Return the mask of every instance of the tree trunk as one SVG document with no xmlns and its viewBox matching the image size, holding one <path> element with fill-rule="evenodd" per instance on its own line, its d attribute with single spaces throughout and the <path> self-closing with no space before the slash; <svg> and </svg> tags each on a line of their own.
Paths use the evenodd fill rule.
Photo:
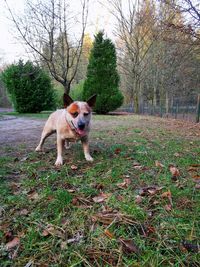
<svg viewBox="0 0 200 267">
<path fill-rule="evenodd" d="M 166 92 L 166 114 L 170 113 L 169 112 L 169 96 L 167 90 Z"/>
<path fill-rule="evenodd" d="M 70 89 L 70 85 L 72 85 L 68 82 L 67 82 L 63 85 L 64 87 L 64 93 L 68 95 L 69 95 Z"/>
<path fill-rule="evenodd" d="M 134 111 L 135 113 L 139 114 L 139 98 L 137 92 L 134 97 Z"/>
</svg>

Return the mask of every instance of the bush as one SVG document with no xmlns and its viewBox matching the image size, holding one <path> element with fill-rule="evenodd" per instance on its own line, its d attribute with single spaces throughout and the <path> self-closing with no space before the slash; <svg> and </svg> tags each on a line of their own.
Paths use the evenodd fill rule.
<svg viewBox="0 0 200 267">
<path fill-rule="evenodd" d="M 89 63 L 87 71 L 87 77 L 85 83 L 84 82 L 83 96 L 86 101 L 92 94 L 97 94 L 97 98 L 96 103 L 94 110 L 97 113 L 101 114 L 105 114 L 121 106 L 123 102 L 123 96 L 119 88 L 119 76 L 117 72 L 117 63 L 115 47 L 111 40 L 107 38 L 105 40 L 103 37 L 103 32 L 99 32 L 95 37 L 93 47 L 90 54 Z"/>
<path fill-rule="evenodd" d="M 21 113 L 32 113 L 39 112 L 43 110 L 50 110 L 55 108 L 55 96 L 53 88 L 51 82 L 51 80 L 47 73 L 42 70 L 39 66 L 35 66 L 32 62 L 28 61 L 25 64 L 21 59 L 17 64 L 13 64 L 6 69 L 2 74 L 2 79 L 5 85 L 11 100 L 14 106 L 15 110 Z"/>
</svg>

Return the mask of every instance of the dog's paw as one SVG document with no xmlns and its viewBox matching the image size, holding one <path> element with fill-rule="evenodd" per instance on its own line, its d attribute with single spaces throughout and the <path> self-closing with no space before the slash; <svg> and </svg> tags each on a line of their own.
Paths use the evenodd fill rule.
<svg viewBox="0 0 200 267">
<path fill-rule="evenodd" d="M 43 151 L 41 150 L 43 149 L 39 146 L 37 146 L 35 150 L 37 152 Z"/>
<path fill-rule="evenodd" d="M 56 165 L 57 167 L 63 165 L 63 159 L 59 157 L 58 157 L 55 163 L 55 167 Z"/>
<path fill-rule="evenodd" d="M 85 159 L 90 162 L 93 162 L 94 160 L 89 154 L 87 155 L 85 155 Z"/>
</svg>

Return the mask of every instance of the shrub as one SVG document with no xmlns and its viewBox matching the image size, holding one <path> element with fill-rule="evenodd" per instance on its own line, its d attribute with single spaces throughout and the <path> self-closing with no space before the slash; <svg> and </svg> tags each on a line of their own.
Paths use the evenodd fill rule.
<svg viewBox="0 0 200 267">
<path fill-rule="evenodd" d="M 21 113 L 25 113 L 32 112 L 30 113 L 39 112 L 45 110 L 52 110 L 55 106 L 55 97 L 53 88 L 51 82 L 51 80 L 47 73 L 42 70 L 39 66 L 33 65 L 33 63 L 28 60 L 25 64 L 21 59 L 17 64 L 13 64 L 6 69 L 2 74 L 2 79 L 5 85 L 11 100 L 14 106 L 15 110 Z"/>
<path fill-rule="evenodd" d="M 95 37 L 93 47 L 90 54 L 89 63 L 87 71 L 87 77 L 85 83 L 84 82 L 83 96 L 86 101 L 92 94 L 97 94 L 97 98 L 96 103 L 94 110 L 97 113 L 101 114 L 105 114 L 121 106 L 123 102 L 123 96 L 119 88 L 119 76 L 117 72 L 117 63 L 115 47 L 111 40 L 107 38 L 105 40 L 103 37 L 103 32 L 100 31 Z"/>
</svg>

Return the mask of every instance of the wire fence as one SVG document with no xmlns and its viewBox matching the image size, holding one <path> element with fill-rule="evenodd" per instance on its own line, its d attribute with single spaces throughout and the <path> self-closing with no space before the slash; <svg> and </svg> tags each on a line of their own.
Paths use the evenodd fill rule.
<svg viewBox="0 0 200 267">
<path fill-rule="evenodd" d="M 199 122 L 200 110 L 200 95 L 192 95 L 188 97 L 174 97 L 168 100 L 168 103 L 166 103 L 166 100 L 162 99 L 159 100 L 159 103 L 155 104 L 150 101 L 144 100 L 140 100 L 139 107 L 139 114 L 149 115 L 163 117 L 168 118 L 181 119 L 195 122 Z M 120 111 L 132 113 L 136 113 L 135 106 L 131 103 L 127 105 L 123 105 L 119 110 Z"/>
</svg>

